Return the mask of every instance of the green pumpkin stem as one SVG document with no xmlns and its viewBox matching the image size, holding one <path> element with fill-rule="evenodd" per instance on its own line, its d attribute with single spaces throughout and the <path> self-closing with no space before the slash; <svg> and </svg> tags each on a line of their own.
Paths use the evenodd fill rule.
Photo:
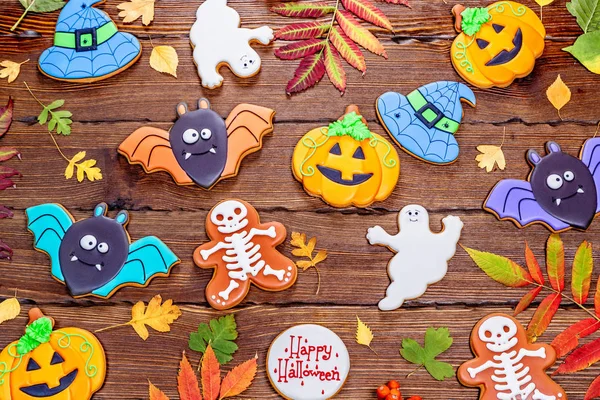
<svg viewBox="0 0 600 400">
<path fill-rule="evenodd" d="M 327 136 L 349 136 L 357 141 L 361 141 L 372 138 L 372 134 L 367 126 L 363 117 L 358 114 L 358 108 L 355 106 L 349 106 L 346 113 L 343 118 L 330 124 L 328 129 Z"/>
<path fill-rule="evenodd" d="M 452 12 L 456 19 L 455 27 L 458 32 L 463 32 L 468 36 L 473 36 L 478 33 L 483 25 L 491 20 L 491 16 L 487 8 L 466 8 L 461 5 L 455 5 L 452 10 Z"/>
<path fill-rule="evenodd" d="M 34 350 L 42 344 L 47 343 L 50 339 L 54 324 L 54 319 L 44 316 L 38 308 L 34 308 L 29 311 L 30 322 L 25 331 L 25 333 L 19 340 L 17 344 L 17 353 L 20 355 L 24 355 Z"/>
</svg>

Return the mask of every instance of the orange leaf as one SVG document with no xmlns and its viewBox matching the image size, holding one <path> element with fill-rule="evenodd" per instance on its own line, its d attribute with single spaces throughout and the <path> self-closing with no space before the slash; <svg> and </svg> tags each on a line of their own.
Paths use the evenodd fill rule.
<svg viewBox="0 0 600 400">
<path fill-rule="evenodd" d="M 586 337 L 600 329 L 600 322 L 594 318 L 587 318 L 572 325 L 556 336 L 556 337 L 551 344 L 555 348 L 558 358 L 562 357 L 577 347 L 579 343 L 579 339 Z"/>
<path fill-rule="evenodd" d="M 220 393 L 220 399 L 236 396 L 246 390 L 251 384 L 257 372 L 257 356 L 237 366 L 229 372 L 223 380 Z"/>
<path fill-rule="evenodd" d="M 526 241 L 525 256 L 526 264 L 531 275 L 535 282 L 539 283 L 542 286 L 545 282 L 544 277 L 538 262 L 534 254 Z"/>
<path fill-rule="evenodd" d="M 331 29 L 329 38 L 340 54 L 350 65 L 364 73 L 367 68 L 364 56 L 360 49 L 343 31 L 340 27 L 336 25 Z"/>
<path fill-rule="evenodd" d="M 369 31 L 360 25 L 359 21 L 352 16 L 348 11 L 340 10 L 336 14 L 336 18 L 340 26 L 347 36 L 360 45 L 375 54 L 380 55 L 387 59 L 388 57 L 386 52 L 383 46 L 377 38 Z"/>
<path fill-rule="evenodd" d="M 572 273 L 571 284 L 573 297 L 576 303 L 583 304 L 587 301 L 590 287 L 594 263 L 592 253 L 592 244 L 586 241 L 583 241 L 577 251 L 574 258 L 572 269 Z"/>
<path fill-rule="evenodd" d="M 375 25 L 386 29 L 392 32 L 393 28 L 389 20 L 382 11 L 368 0 L 342 0 L 342 3 L 347 10 L 350 11 L 360 18 Z"/>
<path fill-rule="evenodd" d="M 562 299 L 560 294 L 556 293 L 552 293 L 543 300 L 535 312 L 527 328 L 527 338 L 530 343 L 534 343 L 538 337 L 542 335 L 548 327 L 559 307 Z"/>
<path fill-rule="evenodd" d="M 218 399 L 220 387 L 220 365 L 212 348 L 209 344 L 206 348 L 202 361 L 201 377 L 204 400 L 214 400 Z"/>
<path fill-rule="evenodd" d="M 584 400 L 591 400 L 595 398 L 600 397 L 600 376 L 598 376 L 592 383 L 588 389 L 584 398 Z"/>
<path fill-rule="evenodd" d="M 150 400 L 169 400 L 169 399 L 161 390 L 156 387 L 149 381 L 149 394 Z"/>
<path fill-rule="evenodd" d="M 600 316 L 600 279 L 597 284 L 596 292 L 595 295 L 594 299 L 595 305 L 595 312 L 597 316 Z"/>
<path fill-rule="evenodd" d="M 553 374 L 568 374 L 583 370 L 600 360 L 600 338 L 593 341 L 578 348 L 570 354 Z"/>
<path fill-rule="evenodd" d="M 516 316 L 528 308 L 531 303 L 532 303 L 539 294 L 543 288 L 544 287 L 540 286 L 538 287 L 533 289 L 526 294 L 520 301 L 516 307 L 514 312 L 514 316 Z"/>
<path fill-rule="evenodd" d="M 562 240 L 558 234 L 551 234 L 547 242 L 546 257 L 547 270 L 550 282 L 554 289 L 560 292 L 564 291 L 565 264 L 564 259 L 564 248 Z"/>
<path fill-rule="evenodd" d="M 196 376 L 184 352 L 182 359 L 180 363 L 180 368 L 178 378 L 178 389 L 180 397 L 180 400 L 202 400 Z"/>
</svg>

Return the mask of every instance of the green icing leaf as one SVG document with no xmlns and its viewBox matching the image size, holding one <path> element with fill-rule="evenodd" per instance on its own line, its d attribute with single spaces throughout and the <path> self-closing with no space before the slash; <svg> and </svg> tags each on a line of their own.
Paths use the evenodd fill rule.
<svg viewBox="0 0 600 400">
<path fill-rule="evenodd" d="M 17 344 L 17 350 L 20 355 L 26 354 L 32 351 L 42 344 L 46 343 L 50 340 L 50 336 L 52 332 L 52 322 L 48 317 L 43 317 L 36 320 L 27 327 L 26 330 L 25 335 L 21 337 Z"/>
<path fill-rule="evenodd" d="M 585 33 L 593 32 L 600 30 L 600 0 L 573 0 L 565 4 L 570 13 L 577 18 L 578 23 Z"/>
<path fill-rule="evenodd" d="M 355 141 L 361 141 L 372 138 L 372 134 L 362 120 L 362 116 L 353 111 L 353 112 L 346 114 L 341 121 L 336 121 L 330 124 L 327 135 L 330 136 L 343 136 L 347 135 L 352 137 Z"/>
<path fill-rule="evenodd" d="M 29 11 L 42 13 L 55 11 L 62 8 L 67 3 L 62 0 L 35 0 L 34 4 L 32 5 L 33 0 L 19 0 L 23 7 L 26 8 L 30 7 Z"/>
<path fill-rule="evenodd" d="M 600 74 L 600 31 L 594 31 L 596 32 L 587 33 L 579 36 L 574 45 L 563 49 L 565 51 L 570 53 L 588 69 L 593 73 Z"/>
<path fill-rule="evenodd" d="M 209 324 L 203 323 L 199 325 L 197 332 L 190 333 L 189 346 L 192 350 L 204 353 L 208 344 L 210 344 L 216 355 L 219 364 L 223 365 L 232 360 L 232 354 L 239 348 L 234 342 L 238 336 L 236 323 L 233 313 L 218 319 L 212 319 Z"/>
<path fill-rule="evenodd" d="M 406 360 L 414 364 L 418 365 L 418 368 L 423 367 L 437 380 L 442 381 L 446 378 L 453 377 L 455 372 L 450 364 L 436 360 L 435 358 L 450 348 L 453 342 L 449 332 L 448 328 L 442 328 L 436 329 L 430 326 L 425 332 L 424 348 L 412 339 L 404 339 L 400 351 L 401 356 Z"/>
<path fill-rule="evenodd" d="M 479 32 L 481 26 L 491 20 L 491 16 L 487 8 L 466 8 L 461 14 L 462 18 L 461 27 L 463 32 L 468 36 L 472 36 Z"/>
</svg>

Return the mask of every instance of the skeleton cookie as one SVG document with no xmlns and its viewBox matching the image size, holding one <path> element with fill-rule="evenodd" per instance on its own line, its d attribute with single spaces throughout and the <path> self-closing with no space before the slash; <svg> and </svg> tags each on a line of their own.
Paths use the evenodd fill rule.
<svg viewBox="0 0 600 400">
<path fill-rule="evenodd" d="M 260 224 L 258 212 L 248 203 L 240 200 L 225 200 L 216 205 L 209 213 L 206 222 L 206 230 L 211 241 L 197 248 L 194 253 L 194 261 L 200 268 L 215 268 L 214 274 L 206 289 L 206 296 L 209 303 L 215 309 L 222 310 L 234 307 L 244 299 L 250 288 L 251 282 L 262 289 L 270 291 L 279 291 L 287 289 L 295 283 L 297 276 L 297 270 L 294 263 L 275 249 L 286 239 L 286 229 L 281 223 L 273 222 Z"/>
<path fill-rule="evenodd" d="M 386 290 L 386 297 L 379 302 L 379 308 L 384 311 L 397 309 L 402 306 L 405 300 L 420 297 L 426 290 L 428 285 L 442 280 L 446 274 L 448 267 L 447 263 L 454 255 L 463 225 L 459 217 L 448 216 L 443 219 L 444 227 L 443 231 L 436 234 L 431 232 L 429 226 L 429 217 L 426 209 L 418 205 L 408 205 L 401 210 L 398 216 L 398 223 L 401 231 L 393 236 L 384 231 L 379 225 L 368 229 L 367 238 L 370 244 L 387 246 L 391 251 L 397 253 L 388 264 L 388 273 L 392 282 Z"/>
<path fill-rule="evenodd" d="M 471 334 L 471 346 L 476 358 L 461 365 L 457 374 L 460 381 L 464 386 L 481 387 L 480 400 L 566 400 L 567 397 L 563 389 L 548 376 L 545 371 L 555 362 L 556 356 L 555 350 L 549 345 L 543 344 L 528 344 L 524 328 L 513 318 L 507 315 L 495 313 L 487 316 L 477 323 Z"/>
</svg>

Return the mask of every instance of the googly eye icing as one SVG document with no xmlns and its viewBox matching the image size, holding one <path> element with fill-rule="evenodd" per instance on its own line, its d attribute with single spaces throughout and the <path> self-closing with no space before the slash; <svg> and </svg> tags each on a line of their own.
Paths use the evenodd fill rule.
<svg viewBox="0 0 600 400">
<path fill-rule="evenodd" d="M 203 140 L 207 140 L 211 138 L 212 134 L 211 130 L 206 128 L 204 130 L 203 128 L 200 134 L 200 135 Z"/>
<path fill-rule="evenodd" d="M 183 141 L 187 144 L 194 144 L 199 141 L 200 136 L 197 130 L 193 129 L 187 129 L 183 134 Z"/>
<path fill-rule="evenodd" d="M 556 174 L 553 174 L 547 177 L 547 185 L 550 189 L 557 190 L 563 186 L 563 180 L 560 175 Z"/>
<path fill-rule="evenodd" d="M 92 235 L 86 235 L 81 238 L 80 243 L 80 247 L 84 249 L 85 250 L 89 251 L 95 248 L 97 243 L 97 239 Z"/>
<path fill-rule="evenodd" d="M 109 251 L 109 247 L 107 243 L 103 242 L 98 245 L 97 249 L 100 253 L 105 254 Z"/>
<path fill-rule="evenodd" d="M 568 182 L 570 182 L 574 180 L 575 176 L 573 172 L 571 171 L 566 171 L 563 175 L 564 179 Z"/>
</svg>

